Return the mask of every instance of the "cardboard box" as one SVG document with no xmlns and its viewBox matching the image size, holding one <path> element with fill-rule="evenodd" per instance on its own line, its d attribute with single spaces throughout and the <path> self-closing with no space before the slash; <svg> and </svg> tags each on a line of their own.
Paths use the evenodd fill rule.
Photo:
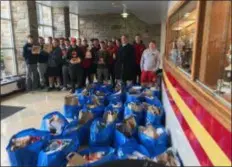
<svg viewBox="0 0 232 167">
<path fill-rule="evenodd" d="M 36 45 L 33 45 L 32 50 L 32 54 L 38 55 L 40 52 L 40 46 Z"/>
<path fill-rule="evenodd" d="M 43 50 L 48 53 L 50 53 L 52 50 L 52 45 L 48 44 L 44 44 L 43 46 Z"/>
<path fill-rule="evenodd" d="M 71 153 L 67 156 L 68 164 L 67 162 L 67 167 L 72 166 L 80 166 L 85 164 L 89 162 L 85 160 L 80 154 L 73 152 Z"/>
</svg>

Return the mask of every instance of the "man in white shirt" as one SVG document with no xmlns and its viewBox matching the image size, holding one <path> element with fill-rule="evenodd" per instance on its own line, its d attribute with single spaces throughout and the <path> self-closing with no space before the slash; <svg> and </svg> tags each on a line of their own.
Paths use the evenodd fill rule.
<svg viewBox="0 0 232 167">
<path fill-rule="evenodd" d="M 141 58 L 140 65 L 142 73 L 141 74 L 141 84 L 145 86 L 152 86 L 156 79 L 156 75 L 155 72 L 159 69 L 160 63 L 160 54 L 158 50 L 156 48 L 156 43 L 153 39 L 149 44 L 149 48 L 145 50 L 144 51 Z"/>
</svg>

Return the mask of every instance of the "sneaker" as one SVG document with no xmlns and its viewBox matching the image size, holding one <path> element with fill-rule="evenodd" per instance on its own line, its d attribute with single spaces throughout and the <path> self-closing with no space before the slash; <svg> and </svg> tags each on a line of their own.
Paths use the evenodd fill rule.
<svg viewBox="0 0 232 167">
<path fill-rule="evenodd" d="M 60 90 L 65 91 L 69 90 L 66 88 L 68 87 L 64 87 Z"/>
<path fill-rule="evenodd" d="M 55 89 L 58 91 L 62 90 L 61 89 L 61 87 L 56 87 Z"/>
</svg>

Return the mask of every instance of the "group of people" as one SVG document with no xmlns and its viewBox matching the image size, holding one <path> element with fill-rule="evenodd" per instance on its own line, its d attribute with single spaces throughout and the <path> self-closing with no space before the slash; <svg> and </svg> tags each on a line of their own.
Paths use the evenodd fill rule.
<svg viewBox="0 0 232 167">
<path fill-rule="evenodd" d="M 118 81 L 125 83 L 140 83 L 144 85 L 151 84 L 155 81 L 156 76 L 155 73 L 158 69 L 160 65 L 160 56 L 159 52 L 156 48 L 156 42 L 151 40 L 148 48 L 145 47 L 139 35 L 136 35 L 134 43 L 130 44 L 126 35 L 122 35 L 120 39 L 112 38 L 112 40 L 107 40 L 101 41 L 95 38 L 90 40 L 89 46 L 87 39 L 75 38 L 56 38 L 48 37 L 46 44 L 43 37 L 39 37 L 38 43 L 33 40 L 33 36 L 28 35 L 26 43 L 23 48 L 23 56 L 27 65 L 26 72 L 26 83 L 28 91 L 47 87 L 48 91 L 55 89 L 60 90 L 70 90 L 73 94 L 76 88 L 80 88 L 86 86 L 86 79 L 89 83 L 93 83 L 95 76 L 97 81 L 103 83 L 108 83 L 110 80 L 114 87 Z M 33 47 L 39 45 L 40 49 L 38 53 L 33 53 Z M 44 50 L 45 44 L 51 46 L 51 51 Z"/>
</svg>

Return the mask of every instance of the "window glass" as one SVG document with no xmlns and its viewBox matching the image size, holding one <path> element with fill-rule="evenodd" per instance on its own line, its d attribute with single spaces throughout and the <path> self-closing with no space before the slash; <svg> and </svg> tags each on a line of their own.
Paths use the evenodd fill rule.
<svg viewBox="0 0 232 167">
<path fill-rule="evenodd" d="M 46 37 L 53 36 L 52 31 L 52 27 L 48 27 L 44 26 L 43 29 L 44 27 L 43 31 L 44 33 L 43 37 Z"/>
<path fill-rule="evenodd" d="M 1 18 L 5 18 L 9 19 L 10 17 L 10 10 L 9 1 L 1 1 Z"/>
<path fill-rule="evenodd" d="M 231 49 L 232 45 L 231 40 L 231 1 L 207 1 L 206 6 L 206 12 L 208 13 L 205 17 L 204 28 L 202 56 L 201 55 L 199 79 L 201 83 L 202 83 L 209 88 L 215 93 L 231 104 L 231 97 L 232 81 L 231 70 L 232 72 L 231 63 L 232 56 Z"/>
<path fill-rule="evenodd" d="M 79 38 L 79 35 L 78 30 L 70 30 L 70 34 L 72 38 L 73 37 Z"/>
<path fill-rule="evenodd" d="M 1 78 L 4 78 L 8 76 L 15 75 L 16 75 L 16 73 L 15 66 L 16 68 L 14 61 L 15 63 L 14 58 L 14 50 L 12 49 L 1 49 L 1 60 L 0 58 L 1 62 Z"/>
<path fill-rule="evenodd" d="M 71 14 L 70 12 L 70 28 L 73 29 L 78 29 L 78 15 L 75 14 Z"/>
<path fill-rule="evenodd" d="M 42 15 L 43 19 L 42 17 L 43 21 L 43 24 L 48 25 L 50 25 L 51 27 L 52 23 L 51 8 L 52 7 L 49 7 L 41 5 L 42 7 Z"/>
<path fill-rule="evenodd" d="M 2 20 L 1 18 L 1 48 L 11 48 L 13 47 L 12 38 L 11 25 L 11 21 L 9 20 Z"/>
<path fill-rule="evenodd" d="M 183 6 L 183 7 L 170 17 L 169 24 L 170 25 L 168 35 L 167 51 L 169 54 L 169 58 L 174 64 L 182 69 L 186 72 L 190 74 L 191 72 L 192 58 L 193 48 L 193 44 L 196 31 L 196 27 L 197 7 L 197 1 L 191 1 L 187 3 Z"/>
</svg>

